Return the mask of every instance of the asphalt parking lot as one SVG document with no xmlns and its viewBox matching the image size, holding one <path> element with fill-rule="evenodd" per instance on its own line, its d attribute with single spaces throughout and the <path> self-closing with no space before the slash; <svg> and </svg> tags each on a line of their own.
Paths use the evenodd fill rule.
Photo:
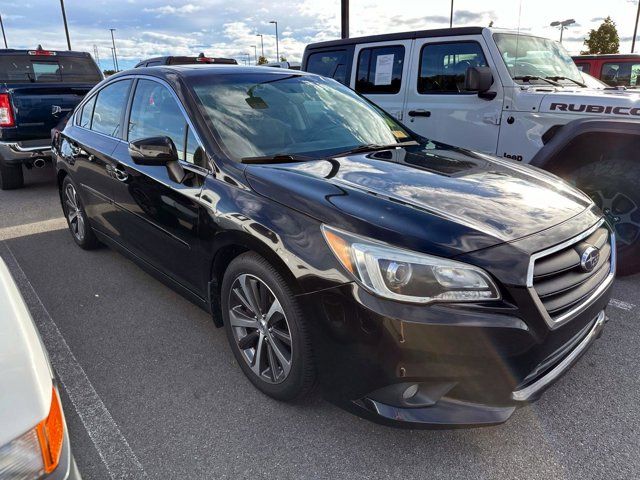
<svg viewBox="0 0 640 480">
<path fill-rule="evenodd" d="M 640 478 L 640 373 L 640 276 L 618 279 L 609 312 L 610 320 L 603 335 L 574 368 L 537 403 L 519 411 L 504 425 L 479 429 L 447 431 L 408 431 L 379 426 L 355 417 L 318 398 L 298 407 L 279 403 L 260 394 L 241 373 L 227 345 L 224 331 L 216 329 L 207 314 L 118 254 L 106 248 L 88 253 L 75 246 L 62 218 L 52 168 L 28 172 L 26 189 L 0 193 L 0 252 L 16 278 L 37 323 L 63 386 L 63 397 L 77 463 L 85 479 L 154 478 L 170 479 L 239 478 L 380 478 L 631 479 Z"/>
</svg>

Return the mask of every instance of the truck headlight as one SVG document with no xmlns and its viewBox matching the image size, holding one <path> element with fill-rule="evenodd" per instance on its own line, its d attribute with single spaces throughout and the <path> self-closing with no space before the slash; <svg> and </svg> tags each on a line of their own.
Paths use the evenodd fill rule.
<svg viewBox="0 0 640 480">
<path fill-rule="evenodd" d="M 53 387 L 51 407 L 48 416 L 34 428 L 0 448 L 0 479 L 9 478 L 15 480 L 33 480 L 39 478 L 44 474 L 53 472 L 58 465 L 62 449 L 64 437 L 64 421 L 60 402 L 57 391 Z"/>
<path fill-rule="evenodd" d="M 464 302 L 501 299 L 499 290 L 486 272 L 477 267 L 460 262 L 398 248 L 381 242 L 356 235 L 323 224 L 322 229 L 325 240 L 334 254 L 345 268 L 354 276 L 357 281 L 371 292 L 383 297 L 403 302 L 425 304 L 436 302 Z"/>
</svg>

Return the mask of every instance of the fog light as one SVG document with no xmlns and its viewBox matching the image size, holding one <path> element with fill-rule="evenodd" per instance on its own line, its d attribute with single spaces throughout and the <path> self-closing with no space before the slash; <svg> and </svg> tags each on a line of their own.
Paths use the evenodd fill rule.
<svg viewBox="0 0 640 480">
<path fill-rule="evenodd" d="M 419 389 L 419 385 L 417 384 L 413 384 L 406 388 L 403 393 L 402 396 L 404 400 L 407 400 L 413 397 L 417 394 Z"/>
</svg>

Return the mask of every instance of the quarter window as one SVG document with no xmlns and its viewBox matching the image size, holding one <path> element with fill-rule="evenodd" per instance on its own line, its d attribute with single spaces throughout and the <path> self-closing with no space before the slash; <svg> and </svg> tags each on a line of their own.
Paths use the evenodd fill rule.
<svg viewBox="0 0 640 480">
<path fill-rule="evenodd" d="M 421 52 L 418 85 L 418 92 L 424 94 L 451 93 L 463 93 L 467 67 L 488 66 L 480 45 L 476 42 L 453 42 L 439 44 L 428 44 L 423 47 Z"/>
<path fill-rule="evenodd" d="M 164 136 L 171 138 L 175 145 L 180 159 L 206 168 L 203 151 L 199 152 L 198 149 L 202 150 L 192 132 L 189 132 L 188 125 L 183 114 L 171 92 L 164 86 L 158 82 L 147 80 L 140 80 L 136 88 L 130 114 L 128 140 L 133 141 L 151 137 Z"/>
<path fill-rule="evenodd" d="M 85 103 L 82 109 L 79 125 L 81 127 L 89 129 L 91 126 L 91 121 L 96 100 L 97 96 L 93 96 L 90 100 Z"/>
<path fill-rule="evenodd" d="M 121 125 L 123 114 L 127 101 L 131 84 L 131 80 L 124 80 L 112 83 L 104 88 L 98 93 L 90 128 L 94 131 L 111 136 L 117 137 L 121 136 Z"/>
<path fill-rule="evenodd" d="M 602 69 L 601 80 L 611 86 L 626 86 L 635 87 L 640 86 L 639 76 L 640 74 L 640 63 L 628 62 L 608 62 L 603 64 Z"/>
<path fill-rule="evenodd" d="M 360 51 L 356 76 L 356 91 L 365 94 L 395 94 L 399 92 L 401 87 L 402 75 L 404 62 L 405 48 L 401 46 L 388 46 L 371 48 L 367 48 Z"/>
<path fill-rule="evenodd" d="M 347 58 L 347 52 L 343 50 L 337 51 L 330 51 L 314 53 L 309 56 L 307 63 L 307 71 L 334 79 L 343 84 L 347 84 L 346 72 Z"/>
</svg>

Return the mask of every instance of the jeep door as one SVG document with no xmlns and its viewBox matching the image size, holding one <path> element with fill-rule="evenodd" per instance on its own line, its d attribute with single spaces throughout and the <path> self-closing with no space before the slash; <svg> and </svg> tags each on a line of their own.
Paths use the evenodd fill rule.
<svg viewBox="0 0 640 480">
<path fill-rule="evenodd" d="M 467 35 L 458 37 L 430 38 L 419 38 L 415 40 L 411 62 L 410 74 L 407 83 L 404 122 L 410 129 L 428 138 L 449 144 L 487 153 L 495 154 L 498 140 L 504 94 L 503 89 L 481 35 Z M 487 96 L 480 97 L 477 92 L 469 92 L 464 90 L 467 67 L 491 66 L 494 73 L 494 81 L 490 91 L 495 93 L 495 97 Z"/>
</svg>

